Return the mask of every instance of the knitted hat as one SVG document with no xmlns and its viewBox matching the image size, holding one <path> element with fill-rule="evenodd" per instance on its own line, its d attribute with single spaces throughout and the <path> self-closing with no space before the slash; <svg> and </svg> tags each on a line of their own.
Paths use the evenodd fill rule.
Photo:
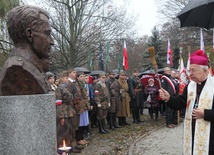
<svg viewBox="0 0 214 155">
<path fill-rule="evenodd" d="M 206 54 L 201 50 L 197 50 L 191 54 L 190 57 L 190 64 L 194 64 L 208 66 L 208 58 Z"/>
</svg>

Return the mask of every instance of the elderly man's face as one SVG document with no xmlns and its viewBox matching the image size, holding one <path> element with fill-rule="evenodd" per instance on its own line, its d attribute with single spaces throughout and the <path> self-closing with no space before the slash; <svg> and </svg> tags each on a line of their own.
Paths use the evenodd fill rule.
<svg viewBox="0 0 214 155">
<path fill-rule="evenodd" d="M 42 25 L 38 26 L 39 27 L 35 30 L 32 30 L 32 48 L 36 55 L 41 59 L 48 59 L 50 57 L 51 47 L 53 44 L 54 46 L 53 38 L 51 36 L 51 29 L 48 18 L 45 15 L 41 14 L 40 15 L 40 19 L 44 21 Z"/>
<path fill-rule="evenodd" d="M 207 78 L 208 72 L 207 70 L 200 68 L 200 66 L 195 64 L 191 64 L 190 67 L 189 71 L 191 80 L 192 80 L 198 83 L 198 82 L 202 82 Z"/>
</svg>

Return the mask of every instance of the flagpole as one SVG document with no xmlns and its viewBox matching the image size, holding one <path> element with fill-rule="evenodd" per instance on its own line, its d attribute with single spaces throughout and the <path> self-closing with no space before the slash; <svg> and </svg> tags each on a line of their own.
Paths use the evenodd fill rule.
<svg viewBox="0 0 214 155">
<path fill-rule="evenodd" d="M 200 49 L 205 53 L 204 41 L 203 36 L 203 32 L 201 27 L 200 30 Z"/>
<path fill-rule="evenodd" d="M 214 51 L 214 27 L 213 29 L 213 53 Z"/>
</svg>

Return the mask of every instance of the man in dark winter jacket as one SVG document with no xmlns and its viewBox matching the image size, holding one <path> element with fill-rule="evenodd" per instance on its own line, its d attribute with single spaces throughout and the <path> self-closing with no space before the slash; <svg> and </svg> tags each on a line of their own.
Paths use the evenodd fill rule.
<svg viewBox="0 0 214 155">
<path fill-rule="evenodd" d="M 171 76 L 171 69 L 169 67 L 165 67 L 163 76 L 161 78 L 161 85 L 163 89 L 167 90 L 170 94 L 171 95 L 175 95 L 177 93 L 176 90 L 175 84 Z M 177 111 L 175 110 L 173 110 L 166 105 L 165 108 L 165 116 L 166 124 L 168 128 L 172 128 L 176 126 L 177 115 Z"/>
<path fill-rule="evenodd" d="M 131 99 L 130 103 L 131 107 L 132 114 L 133 118 L 133 122 L 136 123 L 143 122 L 140 119 L 140 108 L 144 107 L 143 106 L 144 98 L 143 100 L 144 93 L 143 86 L 138 75 L 139 74 L 137 69 L 134 69 L 133 72 L 132 76 L 128 79 L 129 92 Z"/>
</svg>

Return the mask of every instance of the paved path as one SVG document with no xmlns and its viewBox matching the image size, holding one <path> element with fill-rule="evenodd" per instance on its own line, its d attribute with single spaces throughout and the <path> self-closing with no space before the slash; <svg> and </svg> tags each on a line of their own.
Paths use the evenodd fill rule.
<svg viewBox="0 0 214 155">
<path fill-rule="evenodd" d="M 151 131 L 151 132 L 144 135 L 135 141 L 131 146 L 129 150 L 129 155 L 181 155 L 182 153 L 182 137 L 183 127 L 183 123 L 181 123 L 177 126 L 179 127 L 171 128 L 166 128 L 165 126 L 155 131 Z"/>
</svg>

